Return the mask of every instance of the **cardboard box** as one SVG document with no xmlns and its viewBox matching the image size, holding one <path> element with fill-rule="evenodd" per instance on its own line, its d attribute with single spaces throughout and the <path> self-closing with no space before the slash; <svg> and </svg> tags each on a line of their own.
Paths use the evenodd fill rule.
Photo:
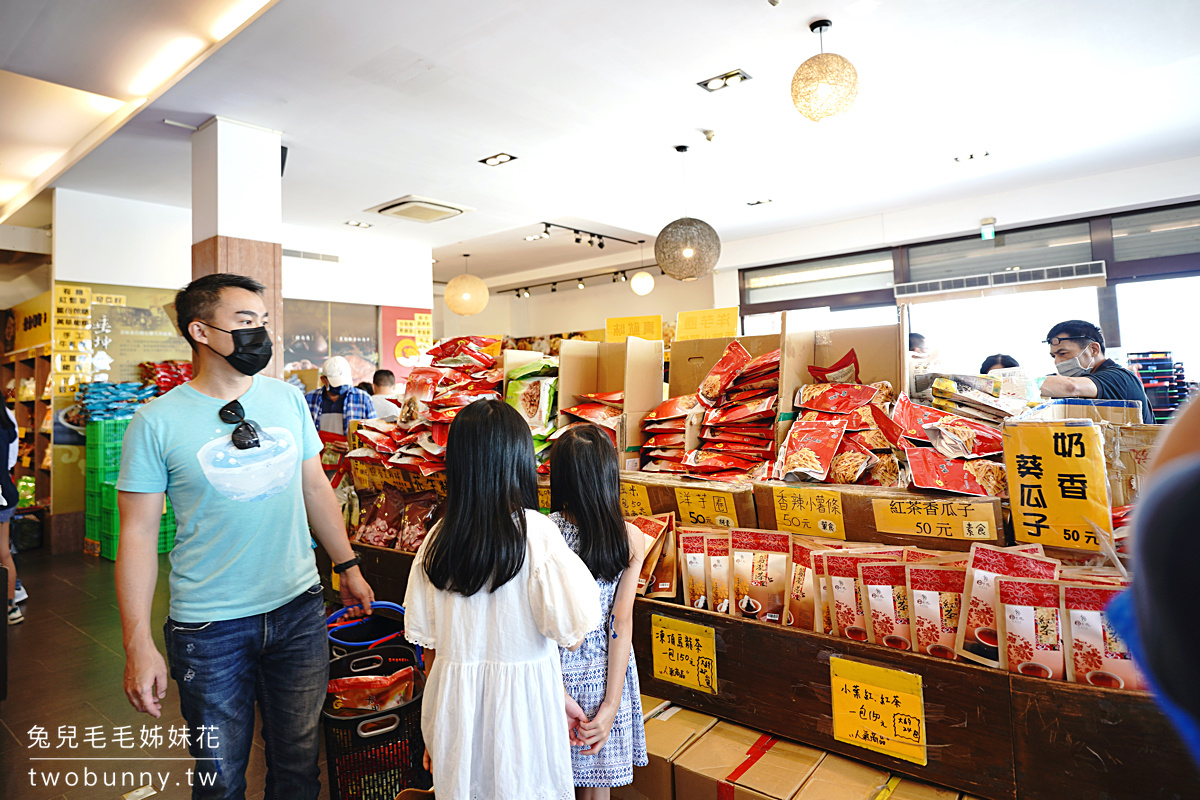
<svg viewBox="0 0 1200 800">
<path fill-rule="evenodd" d="M 725 351 L 734 338 L 712 338 L 673 342 L 668 397 L 674 397 L 696 393 L 700 384 Z M 779 335 L 736 337 L 737 341 L 755 358 L 781 348 Z"/>
<path fill-rule="evenodd" d="M 1112 506 L 1117 507 L 1130 504 L 1139 492 L 1142 480 L 1148 470 L 1151 452 L 1158 437 L 1166 427 L 1158 425 L 1135 424 L 1131 425 L 1112 425 L 1103 427 L 1105 461 L 1109 487 L 1109 498 Z"/>
<path fill-rule="evenodd" d="M 888 800 L 959 800 L 960 795 L 958 791 L 921 783 L 904 777 L 889 795 Z"/>
<path fill-rule="evenodd" d="M 796 796 L 794 800 L 873 800 L 889 783 L 889 773 L 856 761 L 851 760 L 829 753 Z"/>
<path fill-rule="evenodd" d="M 649 764 L 645 767 L 635 768 L 632 784 L 612 789 L 611 796 L 615 800 L 676 800 L 673 766 L 674 761 L 718 723 L 717 718 L 677 706 L 672 706 L 644 723 Z"/>
<path fill-rule="evenodd" d="M 735 800 L 791 800 L 826 756 L 823 751 L 766 735 L 726 722 L 720 722 L 674 762 L 676 798 L 691 800 L 714 800 L 731 797 Z"/>
<path fill-rule="evenodd" d="M 621 473 L 623 492 L 634 486 L 640 495 L 644 491 L 651 514 L 675 513 L 679 525 L 690 527 L 698 526 L 724 528 L 758 528 L 753 486 L 746 484 L 734 484 L 685 478 L 664 474 L 626 471 Z"/>
<path fill-rule="evenodd" d="M 563 340 L 560 345 L 558 398 L 560 410 L 585 402 L 578 397 L 583 394 L 624 391 L 624 412 L 617 430 L 618 449 L 627 467 L 635 470 L 640 466 L 641 428 L 642 419 L 662 402 L 663 342 L 631 337 L 620 343 L 589 342 L 580 340 Z M 558 422 L 559 428 L 569 424 L 573 419 L 560 412 Z"/>
<path fill-rule="evenodd" d="M 1000 498 L 959 495 L 867 486 L 767 481 L 754 484 L 754 491 L 758 528 L 781 530 L 815 536 L 836 537 L 837 533 L 819 529 L 814 514 L 795 515 L 814 520 L 812 528 L 785 524 L 776 504 L 776 487 L 790 490 L 809 489 L 838 494 L 841 502 L 839 531 L 850 541 L 968 552 L 974 542 L 1004 546 L 1004 528 Z M 986 519 L 991 536 L 966 538 L 962 522 L 966 521 L 963 503 L 971 503 L 974 517 Z M 952 537 L 899 532 L 888 521 L 928 521 L 932 533 L 951 531 Z M 888 514 L 893 502 L 900 503 L 898 515 Z M 929 510 L 937 512 L 929 517 Z M 911 530 L 918 530 L 914 523 Z"/>
<path fill-rule="evenodd" d="M 642 694 L 640 700 L 642 709 L 643 719 L 646 720 L 665 710 L 672 704 L 668 701 Z"/>
<path fill-rule="evenodd" d="M 1142 420 L 1140 401 L 1116 400 L 1100 400 L 1085 398 L 1055 398 L 1034 407 L 1013 419 L 1022 420 L 1044 420 L 1089 419 L 1095 422 L 1106 422 L 1119 425 L 1130 424 L 1140 424 Z"/>
</svg>

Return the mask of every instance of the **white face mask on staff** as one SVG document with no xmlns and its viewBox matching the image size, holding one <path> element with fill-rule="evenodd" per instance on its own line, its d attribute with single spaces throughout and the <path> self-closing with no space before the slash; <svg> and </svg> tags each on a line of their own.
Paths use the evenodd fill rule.
<svg viewBox="0 0 1200 800">
<path fill-rule="evenodd" d="M 1067 377 L 1077 377 L 1088 373 L 1098 363 L 1099 357 L 1093 357 L 1089 351 L 1091 343 L 1073 358 L 1056 363 L 1055 367 L 1058 374 Z"/>
</svg>

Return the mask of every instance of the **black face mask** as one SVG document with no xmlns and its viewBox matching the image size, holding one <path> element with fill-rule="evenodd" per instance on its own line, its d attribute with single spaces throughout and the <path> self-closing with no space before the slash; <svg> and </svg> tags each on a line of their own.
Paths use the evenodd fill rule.
<svg viewBox="0 0 1200 800">
<path fill-rule="evenodd" d="M 270 336 L 265 326 L 253 328 L 242 328 L 230 331 L 219 328 L 208 323 L 202 323 L 209 327 L 230 334 L 234 345 L 234 351 L 230 355 L 219 354 L 232 366 L 245 375 L 252 376 L 264 369 L 272 358 L 273 348 Z M 216 352 L 210 345 L 209 349 Z"/>
</svg>

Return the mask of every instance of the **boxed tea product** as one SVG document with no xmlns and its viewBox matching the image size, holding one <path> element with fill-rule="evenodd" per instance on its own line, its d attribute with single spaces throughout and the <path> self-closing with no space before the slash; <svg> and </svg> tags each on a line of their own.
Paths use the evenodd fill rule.
<svg viewBox="0 0 1200 800">
<path fill-rule="evenodd" d="M 861 599 L 861 604 L 866 616 L 868 641 L 902 650 L 913 650 L 905 563 L 883 564 L 858 565 Z"/>
<path fill-rule="evenodd" d="M 730 533 L 726 531 L 705 533 L 705 553 L 707 565 L 706 599 L 708 608 L 719 613 L 730 614 L 735 613 L 729 599 L 733 580 L 733 571 Z"/>
<path fill-rule="evenodd" d="M 967 569 L 967 583 L 963 600 L 966 609 L 960 616 L 959 630 L 956 639 L 956 650 L 960 656 L 988 666 L 1000 667 L 1001 657 L 998 649 L 1000 642 L 996 618 L 997 590 L 996 579 L 1000 577 L 1025 578 L 1048 580 L 1057 579 L 1060 564 L 1057 560 L 975 543 L 972 547 Z"/>
<path fill-rule="evenodd" d="M 905 568 L 911 614 L 910 627 L 915 638 L 915 651 L 951 660 L 957 660 L 955 644 L 966 581 L 966 567 L 926 563 L 906 564 Z"/>
<path fill-rule="evenodd" d="M 681 527 L 678 538 L 684 604 L 693 608 L 704 609 L 708 608 L 707 599 L 707 576 L 705 552 L 705 534 L 701 531 L 695 531 Z"/>
<path fill-rule="evenodd" d="M 1060 586 L 1058 581 L 998 577 L 996 581 L 998 634 L 1000 639 L 1000 668 L 1025 676 L 1063 680 L 1065 671 L 1062 631 L 1059 612 Z"/>
<path fill-rule="evenodd" d="M 664 535 L 668 526 L 666 521 L 657 517 L 638 516 L 626 519 L 644 534 L 644 558 L 639 577 L 637 590 L 639 595 L 644 595 L 649 587 L 652 574 L 657 566 L 659 557 L 664 543 Z"/>
<path fill-rule="evenodd" d="M 840 549 L 845 546 L 837 540 L 814 539 L 793 533 L 792 538 L 792 559 L 788 614 L 786 620 L 786 625 L 806 630 L 816 630 L 815 626 L 817 610 L 817 591 L 812 557 L 813 553 L 825 550 Z"/>
<path fill-rule="evenodd" d="M 1082 586 L 1065 582 L 1061 584 L 1060 610 L 1066 651 L 1066 680 L 1078 683 L 1109 688 L 1136 690 L 1145 690 L 1149 688 L 1143 675 L 1133 660 L 1126 644 L 1112 627 L 1103 609 L 1124 587 Z"/>
<path fill-rule="evenodd" d="M 790 575 L 791 541 L 790 535 L 786 533 L 748 529 L 732 529 L 731 534 L 731 546 L 733 553 L 735 614 L 752 619 L 782 624 L 786 608 Z"/>
</svg>

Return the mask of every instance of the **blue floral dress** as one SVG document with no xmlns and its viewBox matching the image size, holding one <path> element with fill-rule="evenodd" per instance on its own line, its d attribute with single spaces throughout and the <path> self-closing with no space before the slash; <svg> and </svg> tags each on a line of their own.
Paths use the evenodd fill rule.
<svg viewBox="0 0 1200 800">
<path fill-rule="evenodd" d="M 582 755 L 582 747 L 572 747 L 572 762 L 575 786 L 580 787 L 615 787 L 631 784 L 633 777 L 633 766 L 646 766 L 648 762 L 640 697 L 640 688 L 634 655 L 631 650 L 619 709 L 613 723 L 609 739 L 597 755 Z M 591 718 L 604 700 L 607 685 L 608 653 L 614 600 L 620 577 L 614 582 L 598 580 L 603 623 L 587 634 L 582 645 L 574 652 L 560 648 L 564 684 L 567 691 L 579 704 L 586 715 Z M 571 550 L 578 554 L 580 548 L 579 529 L 557 512 L 549 517 L 558 526 Z"/>
</svg>

